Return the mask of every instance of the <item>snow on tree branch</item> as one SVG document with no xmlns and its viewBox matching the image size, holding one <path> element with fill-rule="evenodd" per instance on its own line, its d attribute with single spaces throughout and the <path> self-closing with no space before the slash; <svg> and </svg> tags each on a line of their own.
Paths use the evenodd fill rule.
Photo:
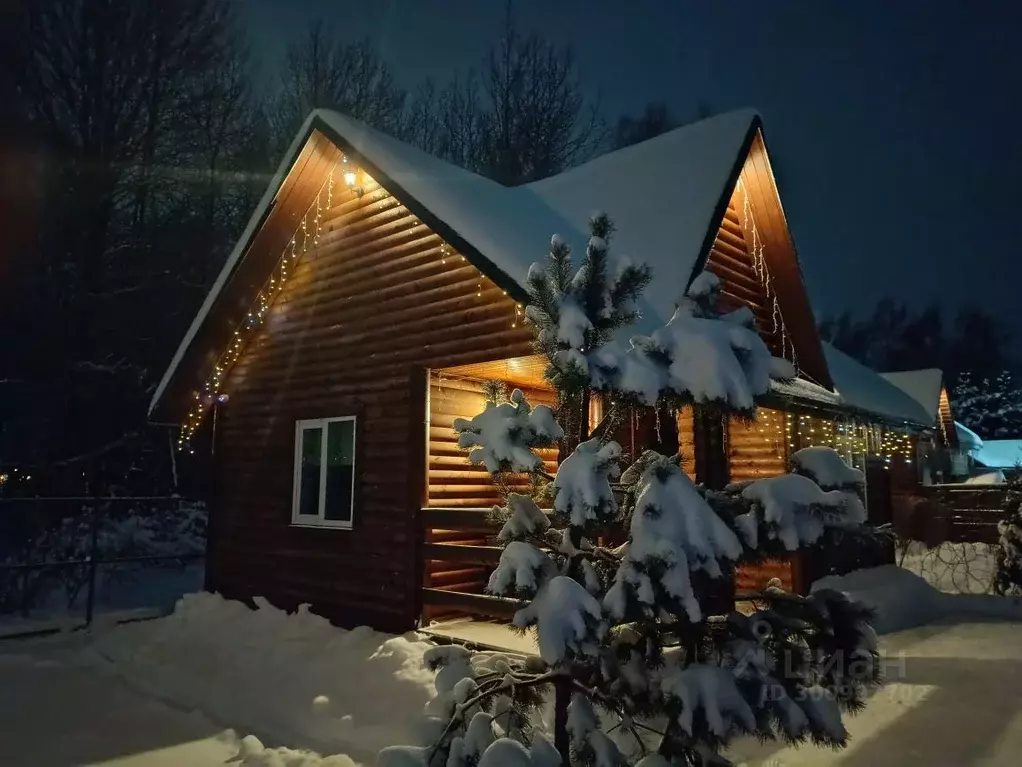
<svg viewBox="0 0 1022 767">
<path fill-rule="evenodd" d="M 523 539 L 531 535 L 542 535 L 550 526 L 550 521 L 547 515 L 529 496 L 517 493 L 509 493 L 505 507 L 494 507 L 494 512 L 506 520 L 497 536 L 498 542 L 506 542 Z"/>
<path fill-rule="evenodd" d="M 547 664 L 556 665 L 581 655 L 595 656 L 605 629 L 600 603 L 576 581 L 566 576 L 558 575 L 543 585 L 530 604 L 517 612 L 513 620 L 513 625 L 521 629 L 536 626 L 540 656 Z"/>
<path fill-rule="evenodd" d="M 743 554 L 742 546 L 735 534 L 708 504 L 675 460 L 649 451 L 638 462 L 645 467 L 635 486 L 635 507 L 632 513 L 628 547 L 604 602 L 610 615 L 619 620 L 638 615 L 655 616 L 659 607 L 678 605 L 694 622 L 701 619 L 701 611 L 690 581 L 690 571 L 702 570 L 715 579 L 723 576 L 720 559 L 735 561 Z"/>
<path fill-rule="evenodd" d="M 530 597 L 534 596 L 546 580 L 556 573 L 556 565 L 550 557 L 532 544 L 522 541 L 511 541 L 504 548 L 497 566 L 488 580 L 487 591 L 492 594 L 500 596 L 511 596 Z"/>
<path fill-rule="evenodd" d="M 771 378 L 794 378 L 795 372 L 788 362 L 773 357 L 755 330 L 751 313 L 744 309 L 725 315 L 713 315 L 701 310 L 697 302 L 686 297 L 666 325 L 649 336 L 638 336 L 631 339 L 629 349 L 613 342 L 591 351 L 586 357 L 584 365 L 575 359 L 575 364 L 589 373 L 592 385 L 596 390 L 618 392 L 644 405 L 653 406 L 663 397 L 682 403 L 711 404 L 749 415 L 754 411 L 756 398 L 769 392 Z"/>
<path fill-rule="evenodd" d="M 719 279 L 707 271 L 697 276 L 668 323 L 650 335 L 633 337 L 627 347 L 612 338 L 610 330 L 619 325 L 622 312 L 610 299 L 582 301 L 579 293 L 615 296 L 614 286 L 600 290 L 592 285 L 595 274 L 607 281 L 607 275 L 592 267 L 606 257 L 606 242 L 591 242 L 585 262 L 571 281 L 566 276 L 570 271 L 570 254 L 562 251 L 551 257 L 557 268 L 534 265 L 530 272 L 531 299 L 526 315 L 538 327 L 538 348 L 551 360 L 548 375 L 557 386 L 586 387 L 615 394 L 642 405 L 653 406 L 663 398 L 679 403 L 712 404 L 746 414 L 753 413 L 756 398 L 769 391 L 771 378 L 788 379 L 797 375 L 789 362 L 773 357 L 756 331 L 753 314 L 745 307 L 725 315 L 716 310 Z M 616 318 L 604 327 L 600 324 L 604 316 Z"/>
<path fill-rule="evenodd" d="M 951 396 L 954 413 L 959 421 L 985 439 L 1012 438 L 1022 432 L 1022 388 L 1015 383 L 1010 371 L 1004 371 L 993 377 L 981 377 L 966 371 L 961 374 Z"/>
<path fill-rule="evenodd" d="M 516 388 L 512 393 L 510 402 L 498 404 L 488 402 L 485 410 L 471 419 L 457 418 L 454 422 L 454 429 L 459 435 L 459 448 L 476 447 L 469 454 L 469 460 L 474 464 L 482 464 L 492 473 L 504 470 L 519 472 L 529 472 L 542 470 L 542 461 L 533 449 L 539 447 L 549 447 L 563 437 L 563 432 L 557 423 L 550 408 L 542 404 L 531 410 L 522 392 Z"/>
<path fill-rule="evenodd" d="M 704 727 L 714 736 L 723 739 L 736 733 L 746 733 L 755 731 L 757 724 L 754 712 L 739 691 L 734 676 L 730 670 L 719 666 L 694 664 L 666 676 L 661 683 L 663 694 L 668 701 L 677 701 L 682 707 L 676 721 L 689 736 L 697 735 L 700 727 Z"/>
<path fill-rule="evenodd" d="M 648 267 L 623 259 L 612 266 L 608 252 L 613 228 L 605 213 L 596 213 L 590 220 L 591 235 L 581 267 L 573 273 L 570 247 L 557 235 L 552 238 L 546 265 L 534 264 L 529 269 L 527 283 L 530 299 L 525 316 L 537 329 L 537 349 L 552 362 L 546 374 L 559 390 L 577 391 L 588 383 L 584 351 L 597 348 L 608 342 L 615 331 L 632 323 L 639 316 L 636 307 L 638 297 L 649 282 L 651 273 Z"/>
<path fill-rule="evenodd" d="M 865 479 L 863 472 L 847 464 L 833 448 L 822 446 L 811 446 L 799 450 L 792 454 L 790 460 L 794 472 L 813 479 L 823 490 L 847 490 L 860 493 L 864 491 Z"/>
<path fill-rule="evenodd" d="M 788 551 L 794 551 L 804 545 L 810 545 L 818 541 L 827 526 L 837 527 L 860 524 L 866 520 L 865 510 L 860 500 L 849 493 L 837 490 L 825 491 L 810 478 L 795 473 L 754 481 L 741 489 L 741 496 L 752 503 L 756 522 L 764 523 L 769 538 L 779 540 Z M 752 548 L 759 548 L 758 525 L 750 524 L 741 527 L 746 544 Z"/>
<path fill-rule="evenodd" d="M 615 442 L 609 442 L 601 446 L 598 439 L 592 439 L 578 445 L 572 454 L 561 463 L 553 483 L 554 511 L 564 517 L 570 525 L 581 528 L 593 522 L 611 520 L 617 511 L 617 504 L 610 485 L 610 480 L 617 477 L 619 472 L 617 461 L 621 454 L 621 447 Z"/>
<path fill-rule="evenodd" d="M 997 526 L 999 535 L 993 582 L 994 593 L 1004 596 L 1022 596 L 1022 482 L 1014 478 L 1006 485 L 1003 506 L 1003 516 Z"/>
</svg>

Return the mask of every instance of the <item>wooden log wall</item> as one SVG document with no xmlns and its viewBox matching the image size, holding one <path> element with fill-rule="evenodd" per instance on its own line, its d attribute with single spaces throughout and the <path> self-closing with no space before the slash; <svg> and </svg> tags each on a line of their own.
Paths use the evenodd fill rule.
<svg viewBox="0 0 1022 767">
<path fill-rule="evenodd" d="M 783 411 L 766 408 L 757 408 L 755 421 L 747 421 L 731 418 L 728 427 L 728 457 L 731 482 L 738 482 L 768 478 L 786 473 L 790 450 L 788 436 L 790 425 Z M 740 567 L 736 571 L 736 587 L 738 591 L 760 590 L 773 578 L 779 578 L 785 591 L 794 591 L 802 586 L 796 582 L 797 563 L 794 556 Z"/>
<path fill-rule="evenodd" d="M 893 516 L 893 510 L 908 503 L 920 493 L 922 486 L 917 460 L 908 460 L 903 456 L 899 454 L 892 457 L 885 470 L 889 480 L 890 508 L 889 516 Z M 912 453 L 917 456 L 919 452 L 917 445 L 920 437 L 914 437 L 911 442 L 913 446 Z M 871 522 L 874 515 L 870 514 Z"/>
<path fill-rule="evenodd" d="M 736 591 L 759 591 L 765 588 L 771 579 L 778 578 L 781 582 L 781 587 L 787 592 L 796 592 L 800 591 L 800 585 L 796 584 L 796 556 L 783 559 L 770 559 L 754 565 L 746 565 L 737 568 L 735 579 Z"/>
<path fill-rule="evenodd" d="M 503 501 L 502 492 L 493 482 L 485 467 L 472 465 L 467 459 L 468 451 L 457 446 L 458 437 L 453 428 L 455 418 L 470 418 L 482 411 L 485 406 L 482 382 L 444 376 L 443 371 L 432 371 L 430 376 L 429 411 L 429 454 L 427 506 L 488 508 Z M 556 395 L 551 391 L 509 384 L 509 388 L 521 388 L 531 405 L 545 404 L 553 406 Z M 555 473 L 557 466 L 557 448 L 536 450 L 543 460 L 546 472 Z M 523 475 L 507 477 L 507 487 L 513 490 L 526 491 L 529 479 Z"/>
<path fill-rule="evenodd" d="M 432 371 L 430 377 L 428 440 L 427 509 L 423 509 L 425 552 L 423 570 L 423 588 L 481 595 L 496 561 L 466 561 L 463 556 L 468 549 L 451 547 L 484 547 L 492 545 L 496 530 L 483 522 L 485 511 L 503 502 L 505 490 L 527 492 L 529 479 L 524 475 L 508 475 L 504 488 L 498 487 L 484 467 L 471 465 L 467 457 L 468 450 L 459 448 L 453 426 L 454 418 L 470 418 L 485 409 L 483 382 L 444 375 L 443 371 Z M 531 405 L 554 404 L 555 394 L 550 391 L 516 384 L 507 388 L 521 388 Z M 544 469 L 551 474 L 557 471 L 557 448 L 537 450 L 544 461 Z M 431 608 L 423 612 L 428 619 L 438 619 L 457 612 L 452 606 Z M 479 514 L 456 514 L 459 509 L 480 510 Z M 448 526 L 443 520 L 454 520 Z"/>
<path fill-rule="evenodd" d="M 694 421 L 694 414 L 692 406 L 686 406 L 677 412 L 677 423 L 679 447 L 679 451 L 682 461 L 682 468 L 691 480 L 696 481 L 696 461 Z"/>
<path fill-rule="evenodd" d="M 706 269 L 716 275 L 721 281 L 719 301 L 721 308 L 730 311 L 747 305 L 755 316 L 757 330 L 775 356 L 783 356 L 782 343 L 780 333 L 773 333 L 773 306 L 760 277 L 743 228 L 738 207 L 743 201 L 737 189 L 729 203 L 706 263 Z"/>
<path fill-rule="evenodd" d="M 476 363 L 497 357 L 523 356 L 531 353 L 531 329 L 512 325 L 516 304 L 461 256 L 441 248 L 441 240 L 394 198 L 368 183 L 363 197 L 335 187 L 333 208 L 326 211 L 319 244 L 302 258 L 254 340 L 250 342 L 225 385 L 230 400 L 217 416 L 217 466 L 220 490 L 211 523 L 215 555 L 210 564 L 210 586 L 236 598 L 262 595 L 285 609 L 310 602 L 314 610 L 343 625 L 367 624 L 391 631 L 409 630 L 419 617 L 422 541 L 417 516 L 426 499 L 426 367 Z M 357 418 L 356 497 L 352 531 L 291 527 L 295 420 L 356 414 Z"/>
<path fill-rule="evenodd" d="M 786 472 L 788 449 L 785 414 L 781 411 L 765 408 L 757 408 L 755 421 L 748 421 L 732 418 L 729 424 L 727 445 L 731 482 L 737 482 L 777 476 Z"/>
</svg>

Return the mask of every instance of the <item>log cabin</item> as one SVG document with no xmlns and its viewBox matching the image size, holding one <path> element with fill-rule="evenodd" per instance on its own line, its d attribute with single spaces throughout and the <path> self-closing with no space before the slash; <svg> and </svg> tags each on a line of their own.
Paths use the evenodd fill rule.
<svg viewBox="0 0 1022 767">
<path fill-rule="evenodd" d="M 949 395 L 945 385 L 943 371 L 936 368 L 883 373 L 883 377 L 917 401 L 925 410 L 930 427 L 917 438 L 917 472 L 923 485 L 949 483 L 965 479 L 969 473 L 969 461 L 968 452 L 960 442 Z"/>
<path fill-rule="evenodd" d="M 911 469 L 913 434 L 929 425 L 919 406 L 898 387 L 821 343 L 771 166 L 761 119 L 751 109 L 722 114 L 608 154 L 542 181 L 508 188 L 451 165 L 335 112 L 319 110 L 304 123 L 177 350 L 151 401 L 151 421 L 181 423 L 180 447 L 213 451 L 206 586 L 231 597 L 263 596 L 284 609 L 308 602 L 315 611 L 342 625 L 364 624 L 397 632 L 452 613 L 507 615 L 507 606 L 481 592 L 498 554 L 484 511 L 500 500 L 501 491 L 457 449 L 452 421 L 481 411 L 488 381 L 522 389 L 535 404 L 555 401 L 523 317 L 525 276 L 530 263 L 542 259 L 554 232 L 583 252 L 590 213 L 604 209 L 616 225 L 612 251 L 650 264 L 655 275 L 642 307 L 643 331 L 666 321 L 694 276 L 706 268 L 722 280 L 722 301 L 730 308 L 748 306 L 772 352 L 793 362 L 799 378 L 776 385 L 751 423 L 713 421 L 692 410 L 655 418 L 633 414 L 623 445 L 632 454 L 651 444 L 680 452 L 692 477 L 711 486 L 783 473 L 790 452 L 806 445 L 829 444 L 869 474 L 869 504 L 881 506 L 891 468 Z M 809 585 L 790 561 L 741 574 L 752 585 L 776 575 L 797 591 Z M 542 456 L 553 472 L 559 458 L 551 450 Z"/>
</svg>

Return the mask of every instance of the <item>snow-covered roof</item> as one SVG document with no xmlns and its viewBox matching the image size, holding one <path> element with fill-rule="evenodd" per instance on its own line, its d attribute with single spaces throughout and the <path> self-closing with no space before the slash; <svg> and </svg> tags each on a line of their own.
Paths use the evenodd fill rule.
<svg viewBox="0 0 1022 767">
<path fill-rule="evenodd" d="M 980 464 L 988 468 L 1011 469 L 1022 463 L 1022 440 L 984 440 L 981 447 L 973 453 L 975 460 Z"/>
<path fill-rule="evenodd" d="M 668 322 L 701 257 L 706 253 L 745 157 L 741 154 L 759 117 L 754 110 L 743 109 L 716 116 L 666 133 L 633 146 L 611 152 L 548 179 L 516 187 L 507 187 L 445 162 L 337 112 L 321 110 L 314 113 L 385 179 L 384 186 L 398 187 L 471 245 L 478 253 L 523 287 L 529 266 L 546 255 L 551 234 L 560 234 L 580 257 L 588 240 L 588 218 L 599 209 L 607 213 L 616 227 L 612 253 L 649 264 L 657 277 L 644 294 L 657 325 Z"/>
<path fill-rule="evenodd" d="M 745 158 L 743 153 L 760 122 L 756 112 L 746 109 L 719 115 L 605 155 L 553 177 L 518 187 L 507 187 L 450 164 L 334 111 L 318 110 L 308 116 L 155 391 L 149 410 L 153 412 L 230 278 L 235 271 L 303 145 L 315 129 L 324 133 L 387 189 L 465 254 L 493 280 L 503 275 L 508 288 L 523 285 L 530 264 L 545 257 L 551 235 L 557 232 L 579 254 L 585 251 L 589 216 L 597 209 L 607 212 L 617 227 L 613 253 L 652 265 L 655 277 L 639 307 L 643 318 L 634 330 L 644 333 L 666 323 L 712 242 L 717 225 Z M 831 348 L 824 349 L 839 396 L 807 383 L 775 386 L 775 393 L 841 404 L 891 420 L 929 426 L 935 421 L 921 404 L 896 386 Z"/>
<path fill-rule="evenodd" d="M 583 227 L 593 211 L 604 210 L 616 226 L 612 252 L 652 266 L 654 279 L 644 294 L 663 322 L 671 317 L 676 303 L 684 293 L 701 256 L 707 252 L 723 210 L 745 158 L 743 151 L 758 120 L 755 110 L 743 109 L 713 117 L 596 158 L 585 164 L 526 187 L 566 220 Z"/>
<path fill-rule="evenodd" d="M 880 416 L 890 421 L 911 423 L 915 425 L 931 427 L 935 420 L 917 400 L 879 374 L 846 355 L 827 343 L 823 343 L 824 353 L 838 394 L 845 406 Z"/>
<path fill-rule="evenodd" d="M 332 110 L 314 110 L 304 122 L 154 393 L 149 412 L 154 409 L 268 211 L 301 146 L 316 128 L 354 154 L 367 172 L 410 208 L 416 204 L 443 226 L 445 236 L 456 235 L 487 263 L 475 263 L 493 279 L 495 267 L 511 282 L 523 286 L 529 265 L 545 257 L 551 236 L 557 233 L 580 255 L 588 239 L 588 218 L 597 208 L 608 212 L 618 229 L 613 252 L 650 264 L 657 276 L 639 308 L 643 318 L 637 329 L 646 332 L 668 321 L 699 260 L 707 250 L 720 214 L 743 162 L 742 147 L 759 120 L 755 111 L 747 109 L 721 115 L 674 130 L 641 144 L 604 155 L 572 170 L 533 184 L 509 188 L 441 160 Z"/>
<path fill-rule="evenodd" d="M 1004 484 L 1006 480 L 1005 476 L 1001 470 L 996 471 L 973 476 L 965 480 L 963 484 L 970 485 L 997 485 Z"/>
<path fill-rule="evenodd" d="M 326 127 L 351 148 L 371 175 L 404 203 L 416 201 L 511 279 L 524 286 L 528 266 L 546 256 L 551 234 L 558 233 L 581 254 L 588 239 L 588 216 L 569 221 L 547 205 L 527 186 L 507 187 L 437 158 L 335 111 L 317 109 L 309 119 Z"/>
<path fill-rule="evenodd" d="M 969 452 L 974 452 L 979 450 L 984 446 L 984 441 L 974 432 L 962 424 L 956 421 L 954 424 L 959 444 L 964 451 Z"/>
<path fill-rule="evenodd" d="M 939 369 L 931 368 L 910 371 L 881 373 L 884 378 L 908 394 L 922 406 L 930 416 L 930 422 L 935 423 L 938 415 L 940 395 L 943 385 L 943 372 Z"/>
</svg>

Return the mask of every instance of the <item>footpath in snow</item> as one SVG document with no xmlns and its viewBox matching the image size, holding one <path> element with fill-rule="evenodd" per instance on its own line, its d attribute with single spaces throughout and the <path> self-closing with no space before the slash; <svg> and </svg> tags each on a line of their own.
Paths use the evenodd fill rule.
<svg viewBox="0 0 1022 767">
<path fill-rule="evenodd" d="M 42 652 L 32 643 L 19 643 L 13 648 L 3 647 L 0 662 L 0 762 L 7 767 L 69 767 L 73 765 L 98 765 L 124 767 L 212 767 L 222 765 L 239 752 L 237 739 L 196 712 L 185 712 L 131 690 L 127 685 L 80 660 L 73 652 Z"/>
<path fill-rule="evenodd" d="M 432 645 L 416 633 L 395 637 L 364 628 L 344 632 L 305 611 L 290 616 L 263 603 L 258 611 L 205 593 L 185 596 L 171 617 L 84 634 L 0 644 L 0 765 L 53 766 L 151 767 L 231 764 L 243 767 L 348 767 L 374 764 L 377 751 L 387 745 L 427 743 L 423 709 L 434 693 L 434 675 L 422 666 L 422 654 Z M 912 574 L 890 566 L 820 583 L 847 591 L 879 608 L 881 631 L 905 629 L 883 637 L 882 649 L 888 658 L 888 686 L 876 694 L 862 714 L 848 719 L 852 746 L 838 753 L 814 748 L 790 749 L 744 741 L 736 744 L 733 755 L 750 766 L 829 765 L 879 767 L 898 765 L 1014 767 L 1022 750 L 1022 608 L 1016 600 L 940 594 Z"/>
</svg>

